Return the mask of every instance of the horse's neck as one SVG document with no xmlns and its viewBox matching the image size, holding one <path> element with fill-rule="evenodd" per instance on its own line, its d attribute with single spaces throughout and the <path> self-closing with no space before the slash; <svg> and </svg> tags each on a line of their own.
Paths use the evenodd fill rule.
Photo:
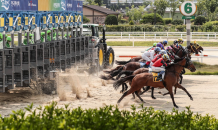
<svg viewBox="0 0 218 130">
<path fill-rule="evenodd" d="M 180 65 L 180 63 L 172 65 L 166 69 L 168 70 L 166 71 L 173 72 L 174 72 L 175 75 L 180 74 L 183 69 L 184 69 L 183 65 Z"/>
</svg>

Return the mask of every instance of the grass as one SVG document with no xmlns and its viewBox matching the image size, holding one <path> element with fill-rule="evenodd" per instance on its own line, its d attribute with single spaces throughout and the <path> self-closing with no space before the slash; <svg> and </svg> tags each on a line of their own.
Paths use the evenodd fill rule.
<svg viewBox="0 0 218 130">
<path fill-rule="evenodd" d="M 190 72 L 188 69 L 185 74 L 188 75 L 218 75 L 218 65 L 208 65 L 204 63 L 194 62 L 193 62 L 197 70 L 196 72 Z"/>
<path fill-rule="evenodd" d="M 109 46 L 132 46 L 133 44 L 133 42 L 131 41 L 108 41 L 107 44 Z M 154 42 L 158 43 L 160 41 L 135 41 L 134 44 L 134 46 L 152 46 Z M 197 41 L 198 44 L 204 47 L 218 47 L 218 42 L 214 42 L 202 41 Z M 173 41 L 168 41 L 170 45 L 173 44 Z M 187 45 L 186 42 L 182 45 L 185 46 Z"/>
</svg>

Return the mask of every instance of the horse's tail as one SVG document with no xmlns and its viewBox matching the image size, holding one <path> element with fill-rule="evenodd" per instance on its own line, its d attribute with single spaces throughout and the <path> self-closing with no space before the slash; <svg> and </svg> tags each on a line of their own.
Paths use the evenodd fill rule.
<svg viewBox="0 0 218 130">
<path fill-rule="evenodd" d="M 109 71 L 102 71 L 105 73 L 110 74 L 117 70 L 121 68 L 123 66 L 117 66 L 116 68 L 112 69 Z"/>
<path fill-rule="evenodd" d="M 131 62 L 131 58 L 129 61 L 117 61 L 116 59 L 115 63 L 118 65 L 124 65 L 130 62 Z"/>
<path fill-rule="evenodd" d="M 113 72 L 110 74 L 111 78 L 117 75 L 123 70 L 124 66 L 121 67 L 117 70 Z"/>
<path fill-rule="evenodd" d="M 122 71 L 121 74 L 120 72 L 116 78 L 117 79 L 118 79 L 122 76 L 121 75 L 125 74 L 125 76 L 127 76 L 132 75 L 134 71 Z"/>
<path fill-rule="evenodd" d="M 100 78 L 104 80 L 110 80 L 112 77 L 110 75 L 104 76 L 106 75 L 101 75 Z"/>
<path fill-rule="evenodd" d="M 136 75 L 132 75 L 125 77 L 120 79 L 120 80 L 114 82 L 113 86 L 116 91 L 118 89 L 120 85 L 129 80 L 132 80 L 135 76 Z"/>
</svg>

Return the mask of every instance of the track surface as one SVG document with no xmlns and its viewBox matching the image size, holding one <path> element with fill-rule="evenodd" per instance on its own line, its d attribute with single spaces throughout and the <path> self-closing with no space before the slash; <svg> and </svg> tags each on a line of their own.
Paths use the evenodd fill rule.
<svg viewBox="0 0 218 130">
<path fill-rule="evenodd" d="M 106 86 L 102 86 L 102 82 L 97 76 L 93 76 L 87 77 L 82 76 L 79 81 L 77 85 L 78 89 L 79 87 L 81 99 L 76 99 L 76 95 L 72 93 L 71 86 L 67 83 L 61 83 L 60 85 L 62 92 L 62 96 L 65 95 L 66 99 L 65 101 L 60 101 L 61 95 L 54 95 L 52 96 L 31 94 L 28 88 L 22 91 L 11 91 L 14 93 L 8 94 L 0 94 L 0 114 L 3 116 L 8 116 L 12 110 L 24 109 L 28 105 L 33 102 L 35 104 L 34 108 L 40 105 L 46 105 L 53 101 L 58 101 L 58 106 L 62 107 L 65 104 L 70 104 L 70 108 L 75 108 L 79 106 L 83 108 L 94 108 L 101 107 L 105 105 L 116 105 L 117 100 L 123 95 L 118 92 L 121 90 L 121 86 L 116 92 L 112 86 L 112 81 L 106 82 Z M 187 106 L 191 106 L 191 110 L 199 113 L 205 115 L 209 112 L 209 115 L 215 115 L 216 118 L 218 118 L 218 110 L 217 112 L 218 104 L 218 85 L 218 76 L 192 76 L 184 75 L 183 85 L 189 92 L 192 96 L 194 100 L 192 102 L 183 90 L 177 89 L 177 93 L 175 96 L 175 101 L 179 107 L 179 111 L 185 110 Z M 154 94 L 157 99 L 151 99 L 150 92 L 145 93 L 142 97 L 145 101 L 144 106 L 148 107 L 153 106 L 157 110 L 164 110 L 171 111 L 173 107 L 172 101 L 169 95 L 165 96 L 158 94 L 159 90 L 163 93 L 168 92 L 164 89 L 156 89 Z M 132 100 L 132 95 L 125 97 L 119 105 L 120 109 L 130 109 L 134 103 L 138 107 L 141 103 L 138 98 Z M 138 52 L 145 48 L 115 48 L 116 54 L 129 52 L 127 53 L 141 54 Z M 93 97 L 87 97 L 87 87 Z M 66 81 L 75 80 L 73 78 Z M 87 81 L 83 79 L 86 77 Z M 70 75 L 67 77 L 71 77 Z M 88 81 L 90 85 L 88 85 Z"/>
</svg>

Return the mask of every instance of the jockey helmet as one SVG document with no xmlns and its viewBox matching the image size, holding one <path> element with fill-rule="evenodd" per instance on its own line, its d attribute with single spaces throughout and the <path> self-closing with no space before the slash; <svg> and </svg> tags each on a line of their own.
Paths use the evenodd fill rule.
<svg viewBox="0 0 218 130">
<path fill-rule="evenodd" d="M 165 39 L 163 42 L 164 45 L 168 43 Z"/>
<path fill-rule="evenodd" d="M 168 60 L 169 58 L 170 57 L 166 54 L 165 54 L 161 57 L 165 60 Z"/>
<path fill-rule="evenodd" d="M 7 39 L 7 42 L 11 42 L 11 37 L 7 37 L 6 41 Z"/>
<path fill-rule="evenodd" d="M 176 41 L 180 42 L 184 42 L 182 38 L 180 38 Z"/>
<path fill-rule="evenodd" d="M 176 39 L 173 43 L 174 45 L 178 43 L 178 41 Z"/>
<path fill-rule="evenodd" d="M 160 50 L 162 51 L 158 54 L 163 54 L 161 55 L 167 54 L 165 50 Z"/>
<path fill-rule="evenodd" d="M 157 45 L 157 43 L 153 43 L 153 47 L 156 47 Z"/>
<path fill-rule="evenodd" d="M 166 47 L 167 52 L 168 50 L 172 50 L 172 48 L 173 47 L 170 46 Z"/>
<path fill-rule="evenodd" d="M 194 44 L 196 44 L 196 40 L 195 39 Z"/>
<path fill-rule="evenodd" d="M 158 47 L 156 47 L 154 51 L 157 53 L 161 51 L 162 50 Z"/>
</svg>

